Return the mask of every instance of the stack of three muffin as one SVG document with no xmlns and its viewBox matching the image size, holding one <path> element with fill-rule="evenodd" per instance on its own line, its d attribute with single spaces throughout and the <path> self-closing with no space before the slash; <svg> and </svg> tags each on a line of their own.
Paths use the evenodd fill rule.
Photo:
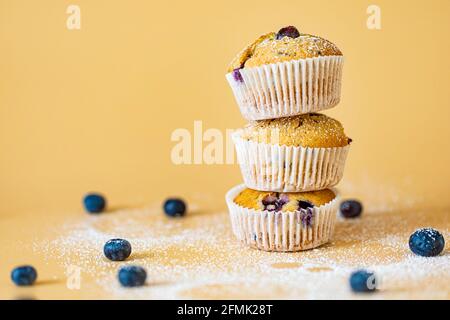
<svg viewBox="0 0 450 320">
<path fill-rule="evenodd" d="M 244 118 L 250 121 L 245 128 L 237 130 L 233 135 L 238 159 L 245 184 L 234 187 L 226 194 L 234 235 L 246 245 L 268 251 L 296 251 L 314 248 L 329 241 L 332 235 L 339 203 L 337 191 L 331 188 L 341 180 L 351 139 L 347 137 L 341 124 L 336 120 L 315 112 L 333 107 L 339 103 L 340 96 L 343 60 L 342 53 L 334 44 L 322 38 L 302 33 L 291 26 L 262 36 L 248 46 L 232 61 L 227 78 Z"/>
</svg>

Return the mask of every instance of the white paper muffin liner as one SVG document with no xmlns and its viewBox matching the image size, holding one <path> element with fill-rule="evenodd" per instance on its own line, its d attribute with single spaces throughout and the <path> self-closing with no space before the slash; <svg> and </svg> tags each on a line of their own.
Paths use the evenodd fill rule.
<svg viewBox="0 0 450 320">
<path fill-rule="evenodd" d="M 346 159 L 350 145 L 342 147 L 326 148 L 318 148 L 289 146 L 274 144 L 260 143 L 246 140 L 241 138 L 241 130 L 237 130 L 232 136 L 236 149 L 237 157 L 245 185 L 249 188 L 262 191 L 287 192 L 302 192 L 320 190 L 334 186 L 340 181 L 343 175 Z"/>
<path fill-rule="evenodd" d="M 340 56 L 321 56 L 323 57 L 309 58 L 277 63 L 248 68 L 239 69 L 242 81 L 236 80 L 231 71 L 226 77 L 231 87 L 242 114 L 248 120 L 257 120 L 278 118 L 314 112 L 334 107 L 340 102 L 342 72 L 344 57 Z"/>
<path fill-rule="evenodd" d="M 258 210 L 245 208 L 235 203 L 234 200 L 239 193 L 247 187 L 242 184 L 230 189 L 226 195 L 226 200 L 229 210 L 233 233 L 242 243 L 248 246 L 262 250 L 268 251 L 289 252 L 305 250 L 314 248 L 328 242 L 331 238 L 333 233 L 338 209 L 339 199 L 337 192 L 333 189 L 336 196 L 333 200 L 328 203 L 318 207 L 313 208 L 311 224 L 307 225 L 301 219 L 302 211 L 288 212 L 273 212 L 265 210 Z"/>
</svg>

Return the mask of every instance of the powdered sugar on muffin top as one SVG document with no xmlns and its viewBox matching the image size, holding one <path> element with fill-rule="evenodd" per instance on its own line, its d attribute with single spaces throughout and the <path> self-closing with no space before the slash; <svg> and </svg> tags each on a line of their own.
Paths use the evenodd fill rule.
<svg viewBox="0 0 450 320">
<path fill-rule="evenodd" d="M 228 68 L 228 73 L 236 69 L 253 67 L 280 62 L 325 56 L 340 56 L 343 54 L 336 45 L 326 39 L 316 36 L 308 34 L 302 34 L 294 38 L 287 36 L 277 39 L 277 34 L 272 32 L 261 36 L 252 43 L 246 47 L 233 59 Z"/>
<path fill-rule="evenodd" d="M 342 147 L 347 145 L 352 141 L 346 136 L 342 124 L 336 120 L 323 114 L 315 113 L 310 113 L 290 117 L 256 121 L 249 122 L 241 131 L 240 137 L 253 142 L 292 146 L 315 147 Z"/>
</svg>

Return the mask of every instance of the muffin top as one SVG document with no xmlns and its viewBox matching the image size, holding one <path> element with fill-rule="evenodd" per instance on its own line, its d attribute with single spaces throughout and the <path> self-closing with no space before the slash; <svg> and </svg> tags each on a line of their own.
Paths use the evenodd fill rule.
<svg viewBox="0 0 450 320">
<path fill-rule="evenodd" d="M 235 203 L 245 208 L 258 210 L 279 211 L 296 211 L 320 206 L 330 202 L 336 197 L 332 190 L 328 189 L 317 191 L 293 193 L 283 193 L 258 191 L 246 188 L 235 197 L 234 201 Z"/>
<path fill-rule="evenodd" d="M 289 26 L 279 30 L 277 33 L 273 32 L 260 36 L 258 39 L 243 49 L 232 61 L 228 68 L 228 73 L 234 70 L 248 67 L 252 67 L 279 62 L 324 56 L 341 56 L 342 54 L 336 45 L 327 40 L 320 37 L 301 33 L 294 26 Z"/>
<path fill-rule="evenodd" d="M 291 146 L 314 147 L 318 148 L 323 147 L 342 147 L 347 145 L 352 141 L 345 135 L 343 127 L 339 121 L 322 114 L 313 113 L 290 117 L 255 121 L 248 123 L 244 129 L 240 132 L 240 137 L 246 140 L 263 143 Z"/>
</svg>

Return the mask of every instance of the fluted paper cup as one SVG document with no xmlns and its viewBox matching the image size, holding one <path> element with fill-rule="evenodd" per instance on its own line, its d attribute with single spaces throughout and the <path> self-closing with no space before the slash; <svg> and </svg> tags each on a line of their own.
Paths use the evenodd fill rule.
<svg viewBox="0 0 450 320">
<path fill-rule="evenodd" d="M 303 210 L 290 212 L 259 210 L 245 208 L 235 203 L 234 198 L 247 187 L 242 184 L 231 189 L 226 195 L 226 200 L 229 210 L 233 233 L 244 245 L 266 251 L 291 252 L 312 249 L 330 241 L 333 233 L 338 209 L 339 199 L 337 192 L 333 189 L 336 196 L 332 201 L 321 206 L 312 208 L 310 212 Z M 311 219 L 304 219 L 304 214 L 309 214 Z"/>
<path fill-rule="evenodd" d="M 283 62 L 248 68 L 242 68 L 237 71 L 228 73 L 226 77 L 231 87 L 242 114 L 248 120 L 257 120 L 278 118 L 314 112 L 331 108 L 338 104 L 340 100 L 342 71 L 344 58 L 340 56 L 321 56 L 323 57 L 310 58 Z"/>
<path fill-rule="evenodd" d="M 289 146 L 254 142 L 241 138 L 241 130 L 237 130 L 232 136 L 236 149 L 237 157 L 245 185 L 249 188 L 262 191 L 287 192 L 302 192 L 320 190 L 334 186 L 340 181 L 343 175 L 346 159 L 350 145 L 342 147 L 326 148 L 316 148 L 296 146 Z"/>
</svg>

